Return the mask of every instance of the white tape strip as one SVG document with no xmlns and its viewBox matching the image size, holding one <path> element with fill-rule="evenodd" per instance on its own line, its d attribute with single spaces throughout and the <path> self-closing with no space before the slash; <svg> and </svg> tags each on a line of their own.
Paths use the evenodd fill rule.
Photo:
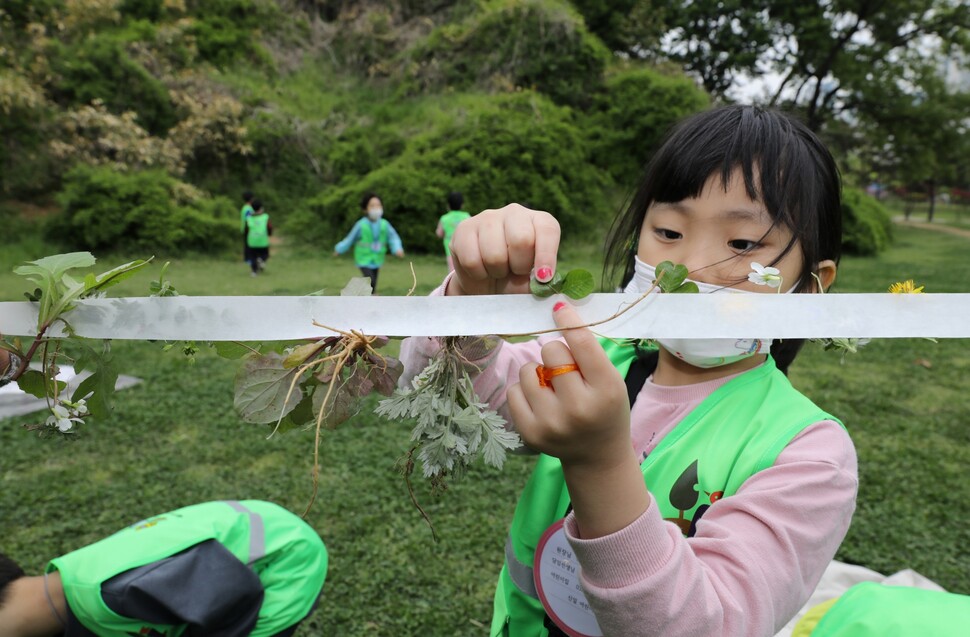
<svg viewBox="0 0 970 637">
<path fill-rule="evenodd" d="M 551 309 L 557 299 L 537 299 L 526 294 L 468 297 L 205 297 L 131 298 L 84 300 L 66 317 L 78 335 L 94 338 L 145 340 L 255 341 L 288 340 L 317 337 L 330 333 L 313 325 L 313 320 L 344 331 L 355 330 L 371 335 L 418 336 L 513 334 L 554 328 Z M 726 338 L 903 337 L 968 338 L 970 334 L 970 294 L 879 294 L 780 295 L 776 294 L 715 294 L 651 295 L 620 317 L 593 329 L 598 333 L 611 337 L 664 338 Z M 0 333 L 28 336 L 36 333 L 36 305 L 27 302 L 0 302 Z M 637 295 L 595 294 L 574 304 L 587 323 L 607 318 L 636 299 Z"/>
</svg>

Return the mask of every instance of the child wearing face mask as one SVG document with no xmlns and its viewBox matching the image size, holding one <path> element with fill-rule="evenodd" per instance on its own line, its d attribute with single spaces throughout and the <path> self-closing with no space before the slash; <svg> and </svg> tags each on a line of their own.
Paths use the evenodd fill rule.
<svg viewBox="0 0 970 637">
<path fill-rule="evenodd" d="M 365 215 L 353 227 L 348 235 L 334 247 L 334 256 L 345 254 L 350 247 L 354 245 L 354 259 L 363 276 L 367 277 L 371 280 L 372 293 L 376 294 L 378 274 L 388 250 L 397 257 L 403 258 L 404 254 L 401 240 L 396 230 L 383 216 L 383 206 L 381 198 L 376 193 L 366 193 L 361 201 L 361 209 Z"/>
<path fill-rule="evenodd" d="M 793 388 L 784 374 L 803 343 L 739 335 L 738 339 L 662 340 L 658 343 L 601 341 L 583 327 L 522 344 L 469 338 L 464 351 L 479 395 L 509 420 L 529 449 L 540 454 L 511 522 L 494 602 L 491 636 L 773 636 L 809 598 L 848 529 L 856 501 L 858 460 L 844 425 Z M 615 220 L 607 248 L 607 274 L 629 291 L 646 292 L 659 262 L 684 263 L 704 293 L 814 293 L 834 282 L 841 244 L 840 176 L 832 157 L 811 130 L 784 113 L 733 105 L 695 115 L 675 128 L 652 160 L 627 211 Z M 458 226 L 451 244 L 455 265 L 436 295 L 528 293 L 530 274 L 545 282 L 554 275 L 560 235 L 558 223 L 550 214 L 514 205 L 481 213 Z M 402 345 L 406 384 L 440 347 L 436 338 L 410 338 Z M 579 316 L 565 303 L 556 303 L 552 314 L 559 327 L 581 326 Z"/>
</svg>

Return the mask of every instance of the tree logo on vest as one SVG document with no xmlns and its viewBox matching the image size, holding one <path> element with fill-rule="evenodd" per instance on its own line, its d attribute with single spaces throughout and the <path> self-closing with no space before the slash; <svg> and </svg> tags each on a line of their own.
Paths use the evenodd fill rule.
<svg viewBox="0 0 970 637">
<path fill-rule="evenodd" d="M 699 485 L 698 472 L 698 460 L 694 460 L 680 475 L 672 487 L 669 494 L 669 501 L 673 508 L 679 510 L 679 516 L 675 518 L 664 518 L 664 520 L 676 524 L 686 537 L 693 537 L 696 532 L 696 524 L 711 506 L 723 496 L 723 490 L 711 492 L 702 491 L 709 499 L 711 504 L 703 504 L 698 507 L 699 491 L 695 488 Z M 697 507 L 692 517 L 688 520 L 686 513 Z"/>
</svg>

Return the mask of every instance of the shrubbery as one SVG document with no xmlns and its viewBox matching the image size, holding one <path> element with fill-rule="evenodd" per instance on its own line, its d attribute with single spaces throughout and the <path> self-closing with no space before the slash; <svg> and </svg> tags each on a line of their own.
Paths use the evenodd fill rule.
<svg viewBox="0 0 970 637">
<path fill-rule="evenodd" d="M 553 213 L 559 219 L 564 232 L 575 236 L 604 222 L 612 210 L 604 192 L 611 181 L 603 172 L 590 165 L 588 147 L 581 126 L 570 109 L 555 106 L 545 98 L 529 91 L 513 95 L 483 98 L 484 107 L 413 142 L 403 154 L 355 181 L 345 181 L 338 187 L 326 189 L 295 213 L 287 228 L 297 236 L 329 246 L 343 236 L 360 213 L 359 201 L 364 192 L 373 191 L 382 195 L 386 214 L 400 233 L 408 251 L 439 251 L 441 242 L 433 233 L 438 217 L 445 212 L 445 195 L 453 189 L 464 193 L 467 207 L 471 212 L 518 202 Z"/>
<path fill-rule="evenodd" d="M 58 198 L 64 211 L 49 222 L 47 230 L 49 238 L 74 248 L 100 252 L 119 250 L 143 253 L 154 252 L 177 254 L 189 251 L 217 252 L 238 245 L 239 228 L 234 204 L 226 198 L 209 198 L 193 187 L 178 181 L 161 170 L 121 173 L 107 167 L 94 167 L 79 165 L 65 176 L 64 189 Z"/>
<path fill-rule="evenodd" d="M 591 129 L 594 140 L 594 159 L 596 164 L 608 170 L 622 188 L 632 189 L 640 176 L 646 163 L 657 149 L 666 131 L 681 118 L 708 108 L 710 101 L 708 95 L 697 88 L 693 81 L 681 74 L 665 75 L 651 68 L 635 67 L 616 72 L 607 78 L 605 89 L 597 98 L 591 119 L 594 123 Z"/>
<path fill-rule="evenodd" d="M 882 204 L 859 189 L 845 188 L 843 192 L 843 250 L 851 254 L 867 256 L 877 254 L 890 246 L 893 236 L 893 228 L 890 214 Z"/>
<path fill-rule="evenodd" d="M 609 50 L 587 30 L 582 18 L 567 2 L 560 0 L 491 0 L 465 21 L 436 28 L 429 36 L 402 54 L 400 63 L 404 76 L 412 82 L 414 92 L 445 88 L 461 90 L 474 86 L 500 91 L 518 88 L 534 89 L 549 96 L 558 103 L 587 106 L 602 83 L 604 70 L 610 58 Z"/>
</svg>

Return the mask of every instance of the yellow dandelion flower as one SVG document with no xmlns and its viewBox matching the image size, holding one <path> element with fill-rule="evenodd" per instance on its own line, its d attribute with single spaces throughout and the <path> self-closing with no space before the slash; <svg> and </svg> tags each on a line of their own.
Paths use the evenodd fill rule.
<svg viewBox="0 0 970 637">
<path fill-rule="evenodd" d="M 889 290 L 891 293 L 898 294 L 915 294 L 922 293 L 924 286 L 916 287 L 913 280 L 907 280 L 903 282 L 897 282 L 890 285 Z"/>
</svg>

